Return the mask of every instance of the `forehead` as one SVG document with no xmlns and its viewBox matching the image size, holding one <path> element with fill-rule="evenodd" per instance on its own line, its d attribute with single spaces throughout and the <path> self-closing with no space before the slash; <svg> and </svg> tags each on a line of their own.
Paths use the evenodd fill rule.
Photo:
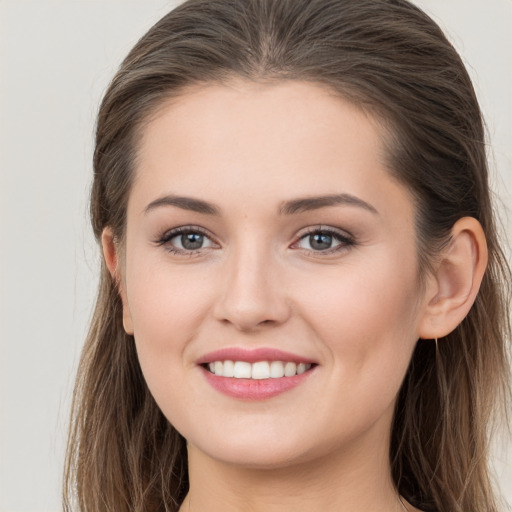
<svg viewBox="0 0 512 512">
<path fill-rule="evenodd" d="M 386 132 L 384 127 L 373 117 L 351 103 L 340 94 L 329 87 L 320 83 L 289 80 L 276 82 L 257 82 L 241 79 L 233 79 L 227 83 L 212 83 L 189 86 L 179 91 L 177 95 L 162 103 L 156 110 L 143 130 L 143 136 L 149 132 L 152 138 L 170 116 L 180 125 L 179 131 L 192 130 L 196 138 L 200 136 L 203 128 L 209 131 L 209 137 L 213 134 L 211 128 L 215 125 L 225 133 L 230 126 L 235 133 L 252 128 L 260 136 L 262 125 L 270 136 L 278 136 L 283 129 L 293 137 L 301 136 L 299 129 L 304 128 L 301 134 L 311 138 L 312 133 L 307 130 L 311 125 L 316 129 L 341 128 L 344 120 L 353 120 L 351 128 L 354 136 L 366 136 L 366 142 L 384 136 Z M 149 142 L 146 136 L 142 138 L 143 145 Z M 295 131 L 289 131 L 293 124 Z"/>
<path fill-rule="evenodd" d="M 351 193 L 355 195 L 380 196 L 384 186 L 398 186 L 385 167 L 386 158 L 383 141 L 385 132 L 376 120 L 329 89 L 317 84 L 293 81 L 268 84 L 238 80 L 230 83 L 191 87 L 161 106 L 142 131 L 138 155 L 135 182 L 148 203 L 156 193 L 204 194 L 211 195 L 230 192 L 229 197 L 247 201 L 248 196 L 264 195 L 266 203 L 272 200 L 279 201 L 294 196 L 334 193 Z"/>
</svg>

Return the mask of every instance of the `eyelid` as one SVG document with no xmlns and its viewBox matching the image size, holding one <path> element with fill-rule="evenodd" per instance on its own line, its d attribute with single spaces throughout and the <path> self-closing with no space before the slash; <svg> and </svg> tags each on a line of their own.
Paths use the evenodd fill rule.
<svg viewBox="0 0 512 512">
<path fill-rule="evenodd" d="M 355 242 L 355 237 L 349 232 L 343 229 L 332 227 L 334 226 L 320 225 L 310 226 L 299 232 L 296 237 L 296 240 L 299 240 L 308 235 L 314 234 L 319 232 L 332 234 L 338 236 L 343 239 L 349 240 Z"/>
<path fill-rule="evenodd" d="M 356 245 L 355 237 L 348 231 L 330 226 L 320 225 L 315 226 L 310 226 L 300 231 L 296 236 L 295 240 L 289 247 L 293 249 L 301 249 L 302 251 L 316 255 L 326 255 L 346 250 L 350 247 Z M 197 233 L 207 238 L 215 246 L 220 247 L 220 245 L 208 230 L 196 225 L 184 225 L 166 230 L 153 241 L 158 246 L 163 246 L 168 245 L 167 250 L 172 253 L 190 256 L 216 247 L 203 247 L 198 249 L 192 250 L 181 249 L 168 243 L 175 237 L 185 233 Z M 314 250 L 297 247 L 302 239 L 316 233 L 327 233 L 341 243 L 333 247 L 323 250 Z"/>
<path fill-rule="evenodd" d="M 319 225 L 317 226 L 311 226 L 298 233 L 295 240 L 290 247 L 293 249 L 300 249 L 310 254 L 316 255 L 318 256 L 331 254 L 345 250 L 356 245 L 355 237 L 350 233 L 344 230 L 330 226 Z M 342 243 L 331 248 L 323 250 L 314 250 L 297 247 L 300 241 L 309 236 L 316 233 L 326 233 L 332 236 Z"/>
<path fill-rule="evenodd" d="M 170 252 L 176 254 L 189 256 L 194 255 L 202 251 L 212 249 L 212 247 L 207 247 L 191 250 L 181 249 L 170 244 L 169 243 L 173 238 L 181 234 L 192 233 L 197 233 L 209 239 L 214 246 L 219 246 L 219 244 L 208 230 L 196 225 L 184 225 L 166 230 L 153 241 L 158 246 L 169 246 L 165 248 Z"/>
<path fill-rule="evenodd" d="M 167 229 L 161 232 L 161 234 L 156 237 L 155 242 L 156 244 L 164 243 L 169 240 L 175 236 L 180 234 L 192 232 L 196 232 L 208 237 L 208 238 L 212 238 L 211 234 L 208 231 L 201 227 L 196 225 L 185 225 L 181 226 L 178 226 L 174 228 Z"/>
</svg>

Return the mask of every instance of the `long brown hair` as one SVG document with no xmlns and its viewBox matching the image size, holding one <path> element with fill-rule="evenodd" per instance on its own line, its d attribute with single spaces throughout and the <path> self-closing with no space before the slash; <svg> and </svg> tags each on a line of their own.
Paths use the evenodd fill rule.
<svg viewBox="0 0 512 512">
<path fill-rule="evenodd" d="M 419 340 L 397 401 L 390 453 L 391 471 L 398 491 L 411 503 L 424 511 L 457 512 L 489 512 L 498 510 L 488 472 L 488 447 L 493 417 L 508 396 L 510 322 L 508 315 L 510 272 L 499 245 L 488 183 L 484 125 L 475 93 L 461 59 L 436 24 L 418 8 L 404 0 L 189 0 L 164 17 L 138 42 L 122 64 L 105 95 L 98 115 L 91 206 L 92 227 L 99 242 L 104 227 L 110 227 L 119 241 L 123 240 L 127 205 L 141 130 L 161 104 L 193 84 L 222 82 L 236 76 L 255 81 L 301 80 L 325 85 L 381 121 L 388 131 L 386 142 L 390 172 L 410 190 L 415 198 L 418 254 L 423 274 L 428 272 L 433 258 L 448 238 L 453 224 L 463 216 L 472 216 L 481 223 L 487 238 L 490 261 L 476 301 L 464 322 L 436 345 L 432 340 Z M 77 376 L 65 478 L 64 502 L 66 510 L 97 511 L 136 512 L 176 511 L 188 490 L 186 442 L 164 417 L 147 389 L 137 358 L 133 338 L 124 332 L 121 318 L 122 308 L 115 283 L 103 263 L 96 306 Z"/>
</svg>

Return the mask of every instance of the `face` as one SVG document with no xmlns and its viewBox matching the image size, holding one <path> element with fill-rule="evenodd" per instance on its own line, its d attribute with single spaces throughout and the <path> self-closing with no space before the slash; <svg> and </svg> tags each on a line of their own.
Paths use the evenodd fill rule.
<svg viewBox="0 0 512 512">
<path fill-rule="evenodd" d="M 395 399 L 418 337 L 424 299 L 419 286 L 413 203 L 406 189 L 392 178 L 384 166 L 383 132 L 375 121 L 345 101 L 317 85 L 293 82 L 269 85 L 235 82 L 193 89 L 164 106 L 143 130 L 135 180 L 128 203 L 126 241 L 122 258 L 122 288 L 125 328 L 134 334 L 141 367 L 154 398 L 167 418 L 188 441 L 189 448 L 216 460 L 259 467 L 281 466 L 354 449 L 372 450 L 387 443 Z"/>
</svg>

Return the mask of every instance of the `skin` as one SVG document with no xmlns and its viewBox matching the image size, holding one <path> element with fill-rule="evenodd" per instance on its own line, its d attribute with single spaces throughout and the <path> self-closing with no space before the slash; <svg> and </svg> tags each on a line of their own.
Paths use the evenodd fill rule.
<svg viewBox="0 0 512 512">
<path fill-rule="evenodd" d="M 120 283 L 125 329 L 134 334 L 141 367 L 152 394 L 165 415 L 188 441 L 191 490 L 181 510 L 202 511 L 389 511 L 403 510 L 391 480 L 388 456 L 390 431 L 396 397 L 418 338 L 439 338 L 452 330 L 466 314 L 475 297 L 486 264 L 485 239 L 475 219 L 461 219 L 453 228 L 452 241 L 436 264 L 436 272 L 420 287 L 413 202 L 407 189 L 392 178 L 386 168 L 382 142 L 385 134 L 375 120 L 318 85 L 290 82 L 270 85 L 236 81 L 229 84 L 197 87 L 166 103 L 144 128 L 137 163 L 136 178 L 128 203 L 126 237 L 121 247 L 116 246 L 109 228 L 103 234 L 104 255 L 111 272 Z M 225 396 L 210 386 L 196 360 L 208 352 L 227 347 L 275 347 L 312 360 L 318 365 L 300 386 L 265 401 L 245 401 Z M 280 213 L 284 203 L 298 199 L 342 193 L 365 203 L 348 202 L 286 214 Z M 162 236 L 184 225 L 202 228 L 204 245 L 196 251 L 178 250 L 182 236 Z M 201 213 L 161 201 L 164 196 L 188 197 L 213 204 L 218 214 Z M 309 231 L 331 229 L 343 237 L 327 250 L 312 249 Z"/>
</svg>

